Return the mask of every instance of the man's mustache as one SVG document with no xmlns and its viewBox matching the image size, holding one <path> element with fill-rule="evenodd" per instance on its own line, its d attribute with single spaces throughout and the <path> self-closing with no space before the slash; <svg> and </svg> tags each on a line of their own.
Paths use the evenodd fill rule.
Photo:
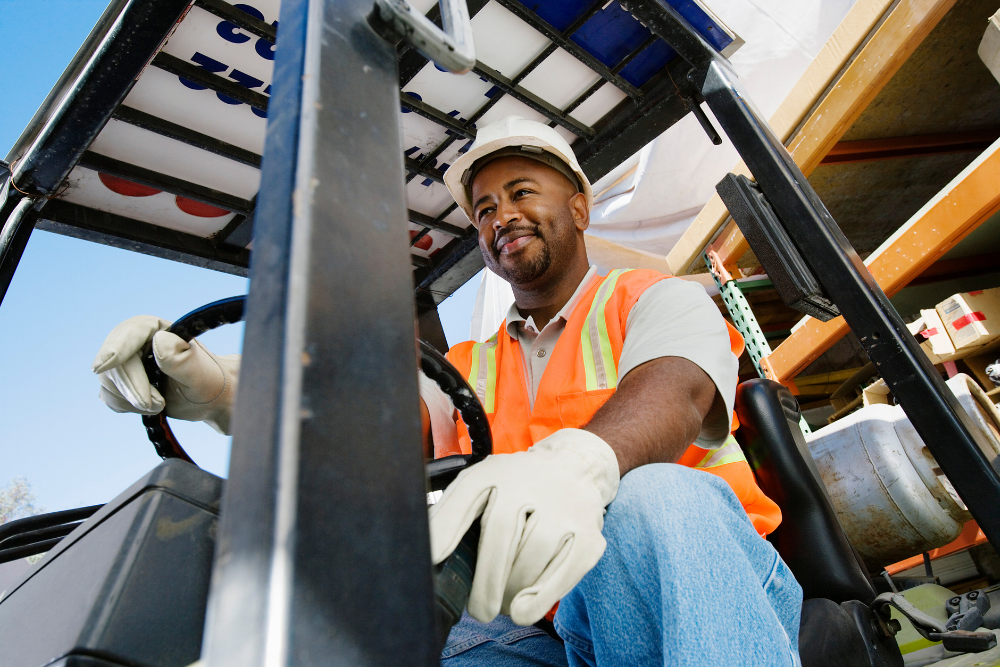
<svg viewBox="0 0 1000 667">
<path fill-rule="evenodd" d="M 504 245 L 523 236 L 532 235 L 543 240 L 544 237 L 537 226 L 530 226 L 522 225 L 514 228 L 506 228 L 501 235 L 497 236 L 491 249 L 494 254 L 499 254 Z"/>
</svg>

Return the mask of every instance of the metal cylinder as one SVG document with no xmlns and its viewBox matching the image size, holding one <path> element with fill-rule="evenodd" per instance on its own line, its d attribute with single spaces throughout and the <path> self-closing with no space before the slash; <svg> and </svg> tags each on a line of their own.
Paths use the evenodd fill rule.
<svg viewBox="0 0 1000 667">
<path fill-rule="evenodd" d="M 844 531 L 869 568 L 873 570 L 946 544 L 958 537 L 965 522 L 972 519 L 967 508 L 900 407 L 874 403 L 812 434 L 806 439 Z M 947 382 L 992 448 L 984 452 L 995 467 L 1000 453 L 1000 413 L 974 381 L 966 375 L 958 375 Z"/>
</svg>

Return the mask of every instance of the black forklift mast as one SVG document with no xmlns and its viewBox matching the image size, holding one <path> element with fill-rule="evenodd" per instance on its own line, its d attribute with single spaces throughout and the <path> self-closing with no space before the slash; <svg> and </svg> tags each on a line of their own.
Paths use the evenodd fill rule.
<svg viewBox="0 0 1000 667">
<path fill-rule="evenodd" d="M 372 28 L 373 0 L 283 0 L 262 170 L 262 188 L 257 202 L 252 274 L 230 472 L 221 512 L 203 649 L 209 667 L 342 664 L 437 665 L 424 479 L 419 440 L 414 323 L 414 278 L 407 241 L 396 46 Z M 839 309 L 993 545 L 1000 547 L 1000 481 L 979 447 L 965 415 L 792 159 L 746 96 L 728 62 L 664 0 L 623 0 L 620 4 L 678 53 L 661 82 L 672 94 L 631 106 L 606 133 L 578 139 L 574 147 L 589 177 L 601 175 L 634 151 L 629 141 L 672 124 L 701 102 L 707 102 L 818 282 Z M 52 196 L 190 4 L 189 0 L 115 0 L 106 13 L 125 40 L 95 33 L 94 55 L 71 74 L 81 87 L 67 98 L 47 100 L 38 118 L 48 118 L 17 152 L 25 157 L 13 167 L 12 189 L 0 213 L 0 299 L 7 287 L 45 198 Z M 427 295 L 449 270 L 477 251 L 471 234 L 451 249 L 447 262 L 417 272 L 418 301 L 428 310 Z M 698 117 L 711 136 L 715 132 L 707 118 Z M 51 110 L 73 99 L 69 109 Z"/>
<path fill-rule="evenodd" d="M 202 652 L 212 667 L 293 664 L 436 665 L 431 569 L 421 448 L 402 445 L 419 441 L 413 287 L 407 238 L 395 47 L 370 28 L 371 0 L 283 0 L 265 150 L 255 244 L 243 350 L 242 385 L 235 420 L 232 454 Z"/>
</svg>

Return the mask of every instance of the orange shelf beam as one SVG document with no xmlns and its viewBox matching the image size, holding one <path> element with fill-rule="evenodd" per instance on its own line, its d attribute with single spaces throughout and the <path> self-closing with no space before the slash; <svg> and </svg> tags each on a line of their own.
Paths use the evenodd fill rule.
<svg viewBox="0 0 1000 667">
<path fill-rule="evenodd" d="M 1000 210 L 1000 140 L 993 144 L 907 222 L 864 262 L 874 279 L 888 296 L 892 296 L 921 274 L 966 236 Z M 809 317 L 765 359 L 777 380 L 792 379 L 850 330 L 843 318 L 839 317 L 825 323 Z"/>
<path fill-rule="evenodd" d="M 950 544 L 928 551 L 929 556 L 932 561 L 938 558 L 987 542 L 986 537 L 975 521 L 969 521 L 964 525 L 962 533 Z M 888 566 L 884 569 L 891 575 L 919 566 L 923 564 L 923 558 L 922 554 Z"/>
</svg>

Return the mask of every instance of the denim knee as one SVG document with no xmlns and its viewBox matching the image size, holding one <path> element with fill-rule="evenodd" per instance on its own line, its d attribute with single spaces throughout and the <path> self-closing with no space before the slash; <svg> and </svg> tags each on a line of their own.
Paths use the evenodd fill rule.
<svg viewBox="0 0 1000 667">
<path fill-rule="evenodd" d="M 596 567 L 562 600 L 555 624 L 569 647 L 570 664 L 662 664 L 664 652 L 677 664 L 795 664 L 801 590 L 773 548 L 759 536 L 728 483 L 713 474 L 673 464 L 653 464 L 634 469 L 622 478 L 617 498 L 609 505 L 604 528 L 608 548 Z"/>
<path fill-rule="evenodd" d="M 630 522 L 646 518 L 653 519 L 658 523 L 671 516 L 683 521 L 684 517 L 712 514 L 720 511 L 734 519 L 750 521 L 730 485 L 715 475 L 676 464 L 649 464 L 630 471 L 621 480 L 617 496 L 610 506 L 605 520 L 606 530 L 614 530 L 615 524 L 622 521 Z"/>
</svg>

